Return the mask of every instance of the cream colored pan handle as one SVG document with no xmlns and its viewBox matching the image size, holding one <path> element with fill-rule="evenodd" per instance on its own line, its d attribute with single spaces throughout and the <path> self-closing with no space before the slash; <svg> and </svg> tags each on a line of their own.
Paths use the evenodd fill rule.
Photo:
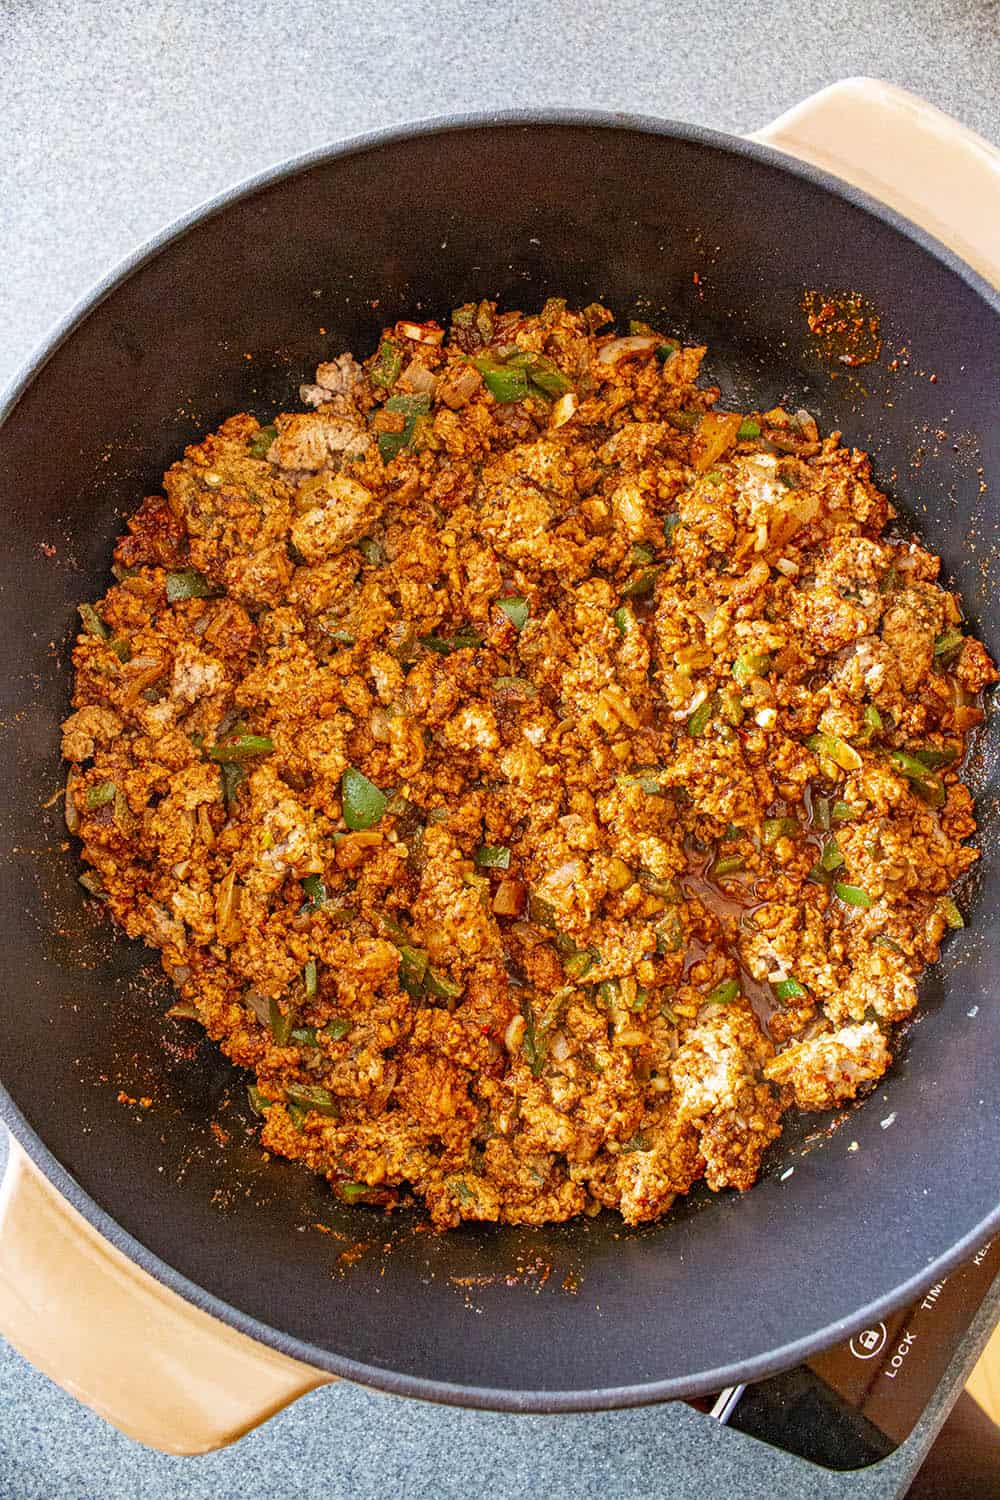
<svg viewBox="0 0 1000 1500">
<path fill-rule="evenodd" d="M 995 286 L 1000 287 L 1000 150 L 923 100 L 893 85 L 862 77 L 840 81 L 788 111 L 751 138 L 828 171 L 888 205 L 945 244 Z"/>
<path fill-rule="evenodd" d="M 0 1331 L 31 1363 L 124 1433 L 153 1447 L 172 1453 L 197 1454 L 224 1446 L 310 1390 L 331 1380 L 330 1376 L 259 1344 L 196 1308 L 160 1284 L 99 1235 L 51 1185 L 12 1138 L 8 1165 L 0 1192 Z"/>
<path fill-rule="evenodd" d="M 198 1453 L 224 1446 L 330 1376 L 257 1344 L 182 1300 L 108 1244 L 52 1187 L 14 1142 L 0 1195 L 0 1333 L 41 1370 L 128 1435 L 171 1453 Z M 756 139 L 832 172 L 889 204 L 944 242 L 994 283 L 1000 285 L 1000 153 L 954 121 L 902 90 L 864 78 L 840 82 L 800 105 L 757 134 Z"/>
</svg>

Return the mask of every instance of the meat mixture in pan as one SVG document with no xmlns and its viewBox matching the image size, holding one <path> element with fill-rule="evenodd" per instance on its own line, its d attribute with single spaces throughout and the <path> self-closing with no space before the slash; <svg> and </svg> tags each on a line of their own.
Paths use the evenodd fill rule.
<svg viewBox="0 0 1000 1500">
<path fill-rule="evenodd" d="M 915 1009 L 918 977 L 961 916 L 949 888 L 975 860 L 972 798 L 959 777 L 968 734 L 983 718 L 976 696 L 998 676 L 927 551 L 898 533 L 864 455 L 820 434 L 807 412 L 728 412 L 697 378 L 703 353 L 639 324 L 617 337 L 603 307 L 573 312 L 555 298 L 536 316 L 465 305 L 450 326 L 399 322 L 361 366 L 348 354 L 320 366 L 299 411 L 267 425 L 238 414 L 175 463 L 116 545 L 113 587 L 81 612 L 73 712 L 64 727 L 69 828 L 82 839 L 86 884 L 128 934 L 158 948 L 182 1005 L 254 1079 L 263 1145 L 326 1175 L 340 1200 L 387 1206 L 421 1197 L 439 1226 L 471 1220 L 542 1223 L 613 1207 L 630 1223 L 655 1219 L 694 1184 L 749 1189 L 788 1109 L 825 1110 L 869 1089 L 890 1064 L 894 1028 Z"/>
</svg>

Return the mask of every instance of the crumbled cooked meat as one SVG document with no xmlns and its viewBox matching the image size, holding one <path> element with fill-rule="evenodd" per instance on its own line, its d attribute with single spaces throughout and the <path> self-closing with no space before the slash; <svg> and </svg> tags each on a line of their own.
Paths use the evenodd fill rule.
<svg viewBox="0 0 1000 1500">
<path fill-rule="evenodd" d="M 792 1090 L 795 1102 L 801 1109 L 820 1111 L 855 1097 L 861 1085 L 882 1077 L 891 1058 L 885 1037 L 875 1022 L 847 1026 L 834 1033 L 824 1033 L 789 1047 L 765 1066 L 765 1077 Z"/>
<path fill-rule="evenodd" d="M 913 693 L 928 676 L 933 660 L 934 642 L 943 625 L 945 614 L 945 595 L 936 585 L 929 583 L 914 583 L 899 590 L 882 621 L 882 640 L 896 663 L 904 692 Z"/>
<path fill-rule="evenodd" d="M 181 641 L 175 653 L 171 688 L 172 696 L 187 704 L 194 704 L 200 699 L 219 693 L 226 686 L 226 674 L 222 664 L 198 648 L 193 642 Z"/>
<path fill-rule="evenodd" d="M 290 534 L 292 543 L 309 564 L 321 562 L 363 537 L 378 519 L 380 506 L 370 491 L 356 481 L 339 473 L 317 486 L 311 481 L 305 503 L 309 506 L 292 524 Z"/>
<path fill-rule="evenodd" d="M 974 638 L 965 637 L 956 666 L 956 675 L 963 689 L 970 693 L 977 693 L 1000 680 L 1000 676 L 982 643 Z"/>
<path fill-rule="evenodd" d="M 325 410 L 309 414 L 297 414 L 279 419 L 277 436 L 268 450 L 267 459 L 283 470 L 316 472 L 325 468 L 332 458 L 349 450 L 357 455 L 369 447 L 370 437 L 356 414 L 342 414 Z"/>
<path fill-rule="evenodd" d="M 93 757 L 97 744 L 110 744 L 122 731 L 122 721 L 116 713 L 96 705 L 86 705 L 66 719 L 62 726 L 62 756 L 69 762 L 82 762 Z"/>
<path fill-rule="evenodd" d="M 344 353 L 332 362 L 324 363 L 317 367 L 315 383 L 300 385 L 299 394 L 304 405 L 315 407 L 348 395 L 361 378 L 362 368 L 350 353 Z"/>
<path fill-rule="evenodd" d="M 962 631 L 960 604 L 938 584 L 938 559 L 885 531 L 893 512 L 862 455 L 820 438 L 808 415 L 718 413 L 719 391 L 697 383 L 704 352 L 640 330 L 619 341 L 554 299 L 537 318 L 481 305 L 459 309 L 448 342 L 437 324 L 397 323 L 363 366 L 348 353 L 320 366 L 297 411 L 266 427 L 241 414 L 189 449 L 132 517 L 115 553 L 117 582 L 84 617 L 74 652 L 74 711 L 63 725 L 67 819 L 118 923 L 160 950 L 164 966 L 226 1054 L 252 1072 L 264 1146 L 325 1175 L 338 1199 L 387 1206 L 418 1196 L 441 1227 L 479 1219 L 538 1225 L 609 1207 L 631 1224 L 657 1219 L 694 1184 L 749 1189 L 789 1107 L 822 1110 L 851 1099 L 889 1067 L 891 1031 L 917 1007 L 917 980 L 958 915 L 947 891 L 974 860 L 972 800 L 959 778 L 968 732 L 983 720 L 975 695 L 998 678 L 983 645 Z"/>
<path fill-rule="evenodd" d="M 696 1023 L 687 1033 L 671 1069 L 678 1123 L 693 1125 L 698 1133 L 700 1151 L 706 1162 L 706 1178 L 711 1188 L 734 1187 L 748 1189 L 756 1178 L 764 1149 L 780 1132 L 781 1105 L 764 1079 L 763 1070 L 773 1051 L 749 1008 L 733 1004 L 719 1009 L 702 1022 Z"/>
</svg>

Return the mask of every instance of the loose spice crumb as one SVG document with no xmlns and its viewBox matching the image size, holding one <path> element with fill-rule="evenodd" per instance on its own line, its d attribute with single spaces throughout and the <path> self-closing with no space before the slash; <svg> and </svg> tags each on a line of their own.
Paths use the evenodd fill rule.
<svg viewBox="0 0 1000 1500">
<path fill-rule="evenodd" d="M 854 367 L 878 361 L 881 351 L 880 318 L 872 303 L 856 290 L 825 294 L 815 290 L 806 290 L 801 305 L 806 314 L 809 328 L 817 340 L 826 359 Z"/>
</svg>

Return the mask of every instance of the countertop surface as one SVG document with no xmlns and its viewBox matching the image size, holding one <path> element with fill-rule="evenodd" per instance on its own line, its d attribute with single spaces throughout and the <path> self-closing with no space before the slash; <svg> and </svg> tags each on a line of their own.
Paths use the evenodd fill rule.
<svg viewBox="0 0 1000 1500">
<path fill-rule="evenodd" d="M 111 6 L 86 0 L 0 0 L 0 111 L 6 143 L 0 159 L 0 385 L 9 378 L 55 320 L 137 244 L 220 189 L 290 155 L 358 132 L 446 112 L 520 106 L 576 106 L 655 114 L 737 132 L 750 131 L 836 78 L 865 73 L 911 88 L 993 140 L 999 139 L 1000 20 L 995 0 L 908 0 L 905 6 L 873 7 L 865 0 L 834 0 L 822 7 L 730 0 L 677 8 L 647 0 L 577 0 L 565 8 L 443 0 L 370 0 L 366 6 L 211 1 L 155 0 Z M 997 1286 L 920 1428 L 894 1457 L 862 1474 L 838 1477 L 785 1458 L 680 1406 L 557 1418 L 508 1416 L 432 1407 L 341 1384 L 313 1393 L 227 1451 L 192 1460 L 154 1454 L 114 1432 L 0 1344 L 0 1498 L 8 1500 L 318 1500 L 449 1497 L 487 1488 L 496 1500 L 533 1493 L 560 1500 L 716 1493 L 734 1496 L 894 1497 L 902 1494 L 1000 1309 Z"/>
</svg>

